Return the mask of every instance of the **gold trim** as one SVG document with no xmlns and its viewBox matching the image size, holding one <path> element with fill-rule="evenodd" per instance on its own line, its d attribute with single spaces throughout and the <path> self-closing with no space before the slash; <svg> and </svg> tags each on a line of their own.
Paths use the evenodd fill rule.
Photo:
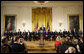
<svg viewBox="0 0 84 54">
<path fill-rule="evenodd" d="M 15 33 L 16 31 L 16 22 L 17 24 L 16 17 L 18 15 L 13 15 L 9 14 L 11 15 L 4 15 L 4 32 L 5 30 L 5 16 L 15 16 Z"/>
<path fill-rule="evenodd" d="M 79 14 L 79 24 L 80 28 L 79 28 L 81 31 L 81 16 Z"/>
<path fill-rule="evenodd" d="M 69 19 L 69 16 L 79 16 L 79 28 L 81 31 L 81 18 L 80 14 L 68 14 L 68 30 L 70 31 Z"/>
</svg>

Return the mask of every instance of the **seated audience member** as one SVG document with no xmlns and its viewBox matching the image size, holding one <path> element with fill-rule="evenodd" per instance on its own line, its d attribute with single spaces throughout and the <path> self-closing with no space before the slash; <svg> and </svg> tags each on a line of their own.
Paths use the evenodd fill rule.
<svg viewBox="0 0 84 54">
<path fill-rule="evenodd" d="M 82 31 L 80 29 L 78 33 L 79 35 L 80 37 L 82 35 Z"/>
<path fill-rule="evenodd" d="M 0 53 L 11 53 L 11 48 L 9 44 L 8 45 L 8 41 L 7 37 L 3 39 L 2 42 L 2 48 L 1 46 L 2 52 Z"/>
<path fill-rule="evenodd" d="M 76 53 L 76 49 L 74 47 L 70 47 L 64 52 L 67 53 Z"/>
<path fill-rule="evenodd" d="M 8 40 L 11 40 L 11 33 L 12 32 L 8 31 Z"/>
<path fill-rule="evenodd" d="M 63 34 L 64 38 L 65 37 L 67 36 L 67 32 L 66 29 L 64 29 Z"/>
<path fill-rule="evenodd" d="M 60 42 L 61 37 L 59 36 L 57 36 L 55 43 L 55 48 L 56 50 L 58 46 L 61 45 L 61 40 Z"/>
<path fill-rule="evenodd" d="M 22 52 L 27 53 L 27 50 L 24 43 L 24 39 L 22 38 L 19 39 L 19 45 L 20 43 Z"/>
<path fill-rule="evenodd" d="M 10 36 L 11 40 L 13 36 L 13 32 L 11 31 L 10 31 Z"/>
<path fill-rule="evenodd" d="M 57 53 L 65 53 L 65 52 L 69 46 L 65 44 L 66 42 L 65 38 L 62 37 L 61 40 L 62 41 L 60 46 L 57 47 Z"/>
<path fill-rule="evenodd" d="M 73 36 L 70 32 L 69 36 L 71 40 L 73 37 Z"/>
<path fill-rule="evenodd" d="M 76 50 L 76 54 L 77 53 L 81 50 L 79 50 L 78 39 L 74 39 L 72 40 L 73 46 Z"/>
<path fill-rule="evenodd" d="M 69 31 L 67 31 L 67 36 L 69 36 L 71 32 L 71 30 Z"/>
<path fill-rule="evenodd" d="M 17 36 L 17 32 L 14 32 L 14 36 Z"/>
<path fill-rule="evenodd" d="M 65 39 L 66 40 L 65 44 L 69 46 L 73 45 L 73 44 L 70 39 L 71 38 L 67 36 Z"/>
<path fill-rule="evenodd" d="M 11 40 L 11 44 L 15 43 L 14 42 L 14 37 L 15 39 L 14 35 Z"/>
<path fill-rule="evenodd" d="M 80 51 L 80 53 L 83 53 L 83 37 L 81 37 L 79 43 L 78 43 Z"/>
<path fill-rule="evenodd" d="M 77 36 L 78 32 L 78 30 L 77 32 L 75 28 L 72 30 L 71 31 L 72 35 L 76 38 L 78 38 L 78 34 Z"/>
<path fill-rule="evenodd" d="M 8 36 L 8 32 L 6 30 L 4 33 L 4 36 Z"/>
<path fill-rule="evenodd" d="M 8 41 L 9 39 L 8 31 L 5 31 L 4 36 L 7 36 Z"/>
<path fill-rule="evenodd" d="M 16 37 L 16 39 L 14 43 L 13 43 L 11 47 L 12 49 L 12 53 L 26 53 L 25 47 L 22 41 L 22 38 L 20 41 L 20 38 Z"/>
</svg>

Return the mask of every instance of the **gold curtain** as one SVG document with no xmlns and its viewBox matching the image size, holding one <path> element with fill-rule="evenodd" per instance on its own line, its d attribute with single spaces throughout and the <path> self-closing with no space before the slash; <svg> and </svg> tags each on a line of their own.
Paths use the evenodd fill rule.
<svg viewBox="0 0 84 54">
<path fill-rule="evenodd" d="M 34 32 L 38 21 L 38 25 L 39 29 L 43 24 L 46 29 L 47 27 L 47 23 L 49 23 L 50 31 L 52 28 L 52 8 L 49 8 L 44 7 L 40 8 L 33 8 L 32 11 L 32 29 Z"/>
</svg>

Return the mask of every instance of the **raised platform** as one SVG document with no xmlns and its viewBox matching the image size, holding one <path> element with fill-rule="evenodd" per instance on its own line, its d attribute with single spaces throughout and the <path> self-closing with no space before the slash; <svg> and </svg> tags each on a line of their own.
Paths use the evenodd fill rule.
<svg viewBox="0 0 84 54">
<path fill-rule="evenodd" d="M 25 44 L 28 51 L 28 53 L 56 53 L 54 43 L 54 41 L 44 41 L 44 46 L 39 45 L 39 42 L 41 41 L 24 41 Z"/>
</svg>

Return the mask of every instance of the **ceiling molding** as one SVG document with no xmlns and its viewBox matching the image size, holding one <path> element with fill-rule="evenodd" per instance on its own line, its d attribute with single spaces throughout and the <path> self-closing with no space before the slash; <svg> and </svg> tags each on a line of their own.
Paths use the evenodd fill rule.
<svg viewBox="0 0 84 54">
<path fill-rule="evenodd" d="M 50 7 L 63 6 L 83 6 L 83 2 L 79 1 L 80 2 L 76 1 L 50 1 L 46 4 L 42 5 L 44 6 L 36 4 L 32 1 L 1 1 L 1 6 L 15 6 L 20 7 L 18 6 L 31 7 Z"/>
</svg>

